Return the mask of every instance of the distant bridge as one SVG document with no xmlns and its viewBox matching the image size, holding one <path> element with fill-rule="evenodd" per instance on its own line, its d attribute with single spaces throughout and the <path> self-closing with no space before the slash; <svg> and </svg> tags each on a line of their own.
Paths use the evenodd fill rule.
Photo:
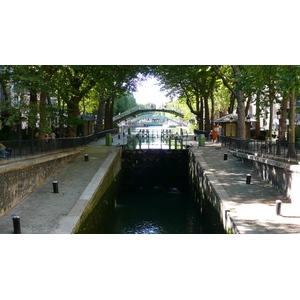
<svg viewBox="0 0 300 300">
<path fill-rule="evenodd" d="M 113 122 L 120 122 L 126 119 L 131 116 L 133 116 L 137 114 L 148 112 L 164 112 L 168 113 L 173 114 L 182 118 L 185 116 L 183 114 L 179 109 L 175 108 L 156 108 L 156 106 L 154 105 L 139 105 L 122 113 L 114 117 L 113 118 Z"/>
</svg>

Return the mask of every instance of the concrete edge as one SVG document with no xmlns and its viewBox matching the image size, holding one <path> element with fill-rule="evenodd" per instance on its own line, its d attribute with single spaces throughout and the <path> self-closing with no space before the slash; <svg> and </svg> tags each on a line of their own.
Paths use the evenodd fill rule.
<svg viewBox="0 0 300 300">
<path fill-rule="evenodd" d="M 291 164 L 275 160 L 271 158 L 263 157 L 251 154 L 249 154 L 242 152 L 229 150 L 228 152 L 229 152 L 234 156 L 238 158 L 242 158 L 250 160 L 259 162 L 261 163 L 270 165 L 276 167 L 285 169 L 290 170 L 294 172 L 300 172 L 300 165 L 296 164 Z"/>
<path fill-rule="evenodd" d="M 0 173 L 4 173 L 7 172 L 21 169 L 25 168 L 29 166 L 35 165 L 50 161 L 56 159 L 78 154 L 84 150 L 84 148 L 77 148 L 69 151 L 56 153 L 52 153 L 44 156 L 38 157 L 33 158 L 22 161 L 17 160 L 10 163 L 11 164 L 6 164 L 0 165 Z"/>
<path fill-rule="evenodd" d="M 231 214 L 229 201 L 230 203 L 231 199 L 222 185 L 212 171 L 209 171 L 209 167 L 206 162 L 204 158 L 201 154 L 197 153 L 197 157 L 196 158 L 199 162 L 203 170 L 203 175 L 206 179 L 209 185 L 220 204 L 220 209 L 219 213 L 223 223 L 224 228 L 227 233 L 232 233 L 239 234 L 240 232 Z M 192 154 L 195 156 L 195 153 Z"/>
<path fill-rule="evenodd" d="M 59 227 L 54 230 L 53 234 L 69 234 L 74 233 L 74 231 L 80 224 L 81 217 L 89 204 L 93 199 L 99 189 L 110 166 L 117 156 L 118 152 L 110 153 L 101 166 L 81 195 L 78 200 L 73 207 L 66 216 L 62 217 L 59 223 Z"/>
</svg>

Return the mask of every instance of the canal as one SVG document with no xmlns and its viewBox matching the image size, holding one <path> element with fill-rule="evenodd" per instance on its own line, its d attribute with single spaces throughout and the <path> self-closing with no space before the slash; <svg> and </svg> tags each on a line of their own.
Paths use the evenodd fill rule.
<svg viewBox="0 0 300 300">
<path fill-rule="evenodd" d="M 192 189 L 190 185 L 188 171 L 188 150 L 152 149 L 141 150 L 123 150 L 122 157 L 122 170 L 117 179 L 108 190 L 81 229 L 79 233 L 129 234 L 211 234 L 224 233 L 217 214 L 214 209 L 207 204 L 201 214 L 197 201 L 193 198 Z"/>
</svg>

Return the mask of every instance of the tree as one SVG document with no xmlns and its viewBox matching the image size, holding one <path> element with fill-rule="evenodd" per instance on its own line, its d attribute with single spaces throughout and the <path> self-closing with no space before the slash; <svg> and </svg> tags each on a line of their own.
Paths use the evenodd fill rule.
<svg viewBox="0 0 300 300">
<path fill-rule="evenodd" d="M 186 104 L 190 110 L 196 117 L 199 129 L 204 129 L 209 132 L 211 127 L 211 118 L 212 118 L 209 107 L 209 100 L 212 97 L 215 86 L 216 76 L 209 66 L 199 66 L 156 66 L 153 70 L 153 74 L 162 82 L 162 89 L 168 91 L 168 96 L 172 97 L 176 97 L 184 99 Z"/>
<path fill-rule="evenodd" d="M 223 73 L 220 66 L 212 66 L 212 68 L 216 74 L 217 75 L 221 78 L 224 84 L 229 90 L 233 96 L 237 101 L 237 111 L 238 115 L 237 130 L 237 138 L 241 139 L 245 139 L 246 135 L 245 128 L 245 95 L 242 87 L 241 74 L 241 70 L 240 66 L 232 65 L 232 69 L 233 73 L 232 72 L 231 77 L 226 76 L 224 72 Z"/>
<path fill-rule="evenodd" d="M 98 94 L 99 99 L 98 104 L 97 122 L 96 131 L 99 132 L 105 129 L 109 129 L 113 127 L 113 119 L 114 113 L 115 101 L 120 98 L 127 94 L 136 90 L 138 82 L 143 79 L 138 75 L 143 74 L 145 75 L 148 74 L 148 68 L 143 66 L 119 66 L 105 66 L 102 71 L 103 71 L 102 77 L 97 84 L 95 89 Z M 101 122 L 104 118 L 104 124 Z"/>
<path fill-rule="evenodd" d="M 131 92 L 126 92 L 125 94 L 117 98 L 116 98 L 114 110 L 114 115 L 116 115 L 132 108 L 136 106 L 137 106 L 136 100 Z"/>
</svg>

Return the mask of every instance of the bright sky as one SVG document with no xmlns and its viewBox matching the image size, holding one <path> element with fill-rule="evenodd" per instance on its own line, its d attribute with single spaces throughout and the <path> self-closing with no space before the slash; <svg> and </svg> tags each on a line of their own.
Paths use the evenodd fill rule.
<svg viewBox="0 0 300 300">
<path fill-rule="evenodd" d="M 159 106 L 169 101 L 170 101 L 170 99 L 166 97 L 164 93 L 160 91 L 160 86 L 159 88 L 158 82 L 155 78 L 151 78 L 141 83 L 141 86 L 138 86 L 138 91 L 134 93 L 133 93 L 136 100 L 137 104 L 145 104 L 150 102 Z"/>
</svg>

